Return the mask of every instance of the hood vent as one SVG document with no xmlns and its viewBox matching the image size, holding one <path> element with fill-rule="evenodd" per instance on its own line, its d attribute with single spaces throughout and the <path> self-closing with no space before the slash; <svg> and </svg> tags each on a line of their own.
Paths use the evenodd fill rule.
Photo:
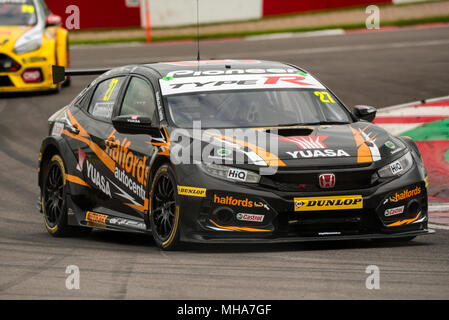
<svg viewBox="0 0 449 320">
<path fill-rule="evenodd" d="M 281 129 L 277 129 L 277 135 L 284 137 L 299 136 L 308 136 L 315 130 L 308 128 L 283 128 Z M 275 129 L 270 129 L 266 130 L 266 132 L 272 134 L 270 133 L 275 133 L 276 131 Z"/>
</svg>

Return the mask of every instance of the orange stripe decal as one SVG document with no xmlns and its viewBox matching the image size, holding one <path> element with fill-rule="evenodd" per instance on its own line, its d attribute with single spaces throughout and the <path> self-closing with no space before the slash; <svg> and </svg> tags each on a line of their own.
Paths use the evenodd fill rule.
<svg viewBox="0 0 449 320">
<path fill-rule="evenodd" d="M 387 227 L 398 226 L 404 225 L 405 224 L 409 224 L 417 220 L 421 215 L 421 211 L 420 211 L 415 218 L 408 219 L 395 222 L 391 224 L 387 225 Z"/>
<path fill-rule="evenodd" d="M 281 160 L 275 155 L 265 150 L 265 149 L 245 141 L 239 140 L 235 138 L 231 138 L 223 135 L 219 135 L 212 132 L 205 132 L 208 134 L 212 136 L 238 144 L 243 147 L 247 147 L 248 148 L 254 152 L 259 156 L 266 162 L 268 166 L 273 166 L 277 167 L 282 166 L 286 166 L 284 162 Z"/>
<path fill-rule="evenodd" d="M 144 213 L 148 210 L 149 206 L 148 205 L 149 203 L 148 198 L 145 198 L 144 203 L 143 205 L 138 205 L 130 203 L 123 203 L 128 206 Z"/>
<path fill-rule="evenodd" d="M 84 186 L 90 187 L 85 181 L 80 178 L 79 177 L 67 174 L 66 175 L 66 180 L 73 183 Z"/>
<path fill-rule="evenodd" d="M 360 132 L 355 129 L 351 127 L 350 128 L 354 136 L 357 148 L 358 148 L 357 153 L 357 162 L 360 163 L 372 162 L 372 154 L 367 144 L 366 146 L 365 140 L 361 134 L 361 132 L 362 132 L 368 128 L 368 126 L 365 128 Z"/>
<path fill-rule="evenodd" d="M 241 231 L 256 232 L 269 232 L 272 230 L 262 229 L 252 228 L 246 227 L 228 226 L 221 226 L 212 220 L 208 220 L 212 223 L 217 227 L 221 229 L 237 231 Z"/>
<path fill-rule="evenodd" d="M 66 111 L 72 124 L 80 131 L 77 135 L 70 132 L 64 129 L 62 133 L 68 136 L 79 141 L 86 143 L 90 148 L 110 171 L 114 173 L 115 171 L 115 164 L 114 160 L 107 155 L 97 144 L 90 140 L 90 138 L 87 132 L 77 121 L 73 116 L 70 111 Z"/>
</svg>

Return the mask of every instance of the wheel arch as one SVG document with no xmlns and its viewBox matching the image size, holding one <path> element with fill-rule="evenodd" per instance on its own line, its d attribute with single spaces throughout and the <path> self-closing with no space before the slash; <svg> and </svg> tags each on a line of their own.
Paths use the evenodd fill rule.
<svg viewBox="0 0 449 320">
<path fill-rule="evenodd" d="M 153 178 L 158 169 L 163 165 L 166 164 L 170 165 L 174 169 L 175 169 L 172 164 L 169 157 L 165 156 L 159 156 L 155 157 L 153 161 L 150 164 L 149 177 L 148 175 L 149 183 L 149 188 L 148 193 L 152 192 L 151 191 L 151 184 L 153 180 Z"/>
<path fill-rule="evenodd" d="M 66 173 L 70 173 L 76 165 L 76 159 L 69 146 L 65 140 L 61 137 L 48 136 L 43 142 L 41 148 L 39 159 L 39 172 L 38 183 L 40 187 L 42 187 L 44 166 L 55 154 L 59 154 L 63 161 L 66 171 Z"/>
</svg>

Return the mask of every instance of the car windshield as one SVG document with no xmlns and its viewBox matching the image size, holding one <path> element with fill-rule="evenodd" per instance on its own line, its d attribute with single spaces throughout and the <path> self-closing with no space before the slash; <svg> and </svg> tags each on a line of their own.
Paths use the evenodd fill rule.
<svg viewBox="0 0 449 320">
<path fill-rule="evenodd" d="M 201 128 L 232 128 L 251 127 L 286 126 L 314 124 L 335 124 L 352 122 L 349 113 L 328 90 L 320 90 L 277 89 L 273 90 L 243 90 L 220 92 L 211 92 L 166 96 L 170 115 L 175 125 L 182 128 L 193 128 L 193 121 L 201 121 Z"/>
<path fill-rule="evenodd" d="M 35 7 L 32 1 L 26 0 L 0 0 L 0 25 L 4 25 L 8 26 L 13 25 L 25 25 L 27 26 L 36 24 L 37 20 Z"/>
</svg>

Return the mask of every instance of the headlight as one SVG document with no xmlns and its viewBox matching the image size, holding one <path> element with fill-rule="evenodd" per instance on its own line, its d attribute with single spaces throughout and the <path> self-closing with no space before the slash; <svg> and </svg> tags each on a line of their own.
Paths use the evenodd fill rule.
<svg viewBox="0 0 449 320">
<path fill-rule="evenodd" d="M 17 54 L 21 54 L 29 52 L 39 50 L 42 44 L 42 34 L 43 33 L 38 30 L 32 29 L 31 30 L 22 35 L 16 42 L 14 48 L 14 52 Z"/>
<path fill-rule="evenodd" d="M 230 167 L 221 165 L 213 164 L 209 164 L 201 163 L 201 167 L 203 171 L 210 175 L 220 179 L 237 181 L 249 183 L 258 183 L 260 180 L 260 175 L 250 171 Z"/>
<path fill-rule="evenodd" d="M 378 173 L 379 177 L 383 178 L 387 178 L 396 176 L 400 176 L 404 174 L 412 167 L 413 163 L 413 158 L 410 152 L 407 153 L 407 154 L 395 161 L 389 164 L 378 170 Z"/>
<path fill-rule="evenodd" d="M 21 45 L 17 46 L 17 44 L 13 51 L 17 54 L 21 54 L 38 50 L 41 46 L 41 41 L 40 39 L 36 39 L 25 43 Z"/>
</svg>

